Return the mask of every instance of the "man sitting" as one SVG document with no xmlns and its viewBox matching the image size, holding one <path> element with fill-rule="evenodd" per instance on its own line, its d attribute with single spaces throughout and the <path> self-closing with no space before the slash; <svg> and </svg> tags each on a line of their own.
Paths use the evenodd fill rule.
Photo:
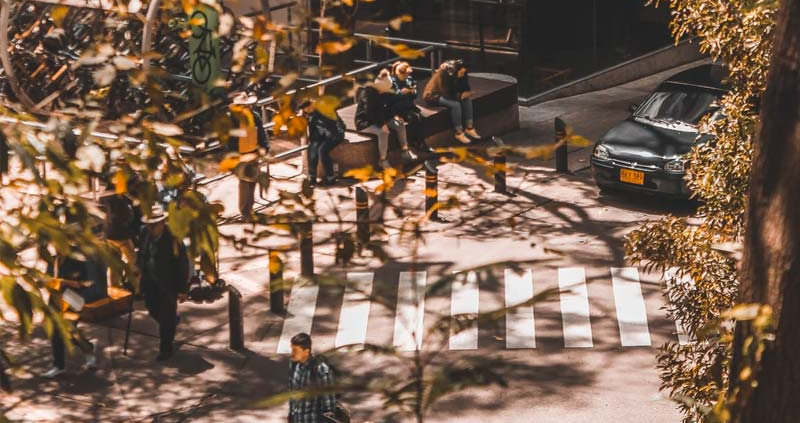
<svg viewBox="0 0 800 423">
<path fill-rule="evenodd" d="M 313 100 L 306 100 L 300 106 L 303 116 L 307 117 L 308 123 L 309 150 L 308 155 L 308 179 L 310 184 L 315 185 L 318 164 L 321 159 L 325 175 L 321 185 L 331 185 L 335 183 L 336 179 L 330 154 L 334 147 L 345 140 L 346 125 L 337 113 L 334 119 L 318 111 Z"/>
</svg>

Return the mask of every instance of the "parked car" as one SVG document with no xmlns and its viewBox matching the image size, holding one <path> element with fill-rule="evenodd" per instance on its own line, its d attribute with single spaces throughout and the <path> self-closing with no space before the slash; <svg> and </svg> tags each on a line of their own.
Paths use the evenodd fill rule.
<svg viewBox="0 0 800 423">
<path fill-rule="evenodd" d="M 622 189 L 682 198 L 689 198 L 690 193 L 684 180 L 686 168 L 686 156 L 694 145 L 708 141 L 711 136 L 698 134 L 697 124 L 704 116 L 717 113 L 719 98 L 729 91 L 723 82 L 727 75 L 725 68 L 718 65 L 702 65 L 679 73 L 666 80 L 641 104 L 633 107 L 633 112 L 629 117 L 609 130 L 595 145 L 591 159 L 592 172 L 596 183 L 601 190 Z"/>
</svg>

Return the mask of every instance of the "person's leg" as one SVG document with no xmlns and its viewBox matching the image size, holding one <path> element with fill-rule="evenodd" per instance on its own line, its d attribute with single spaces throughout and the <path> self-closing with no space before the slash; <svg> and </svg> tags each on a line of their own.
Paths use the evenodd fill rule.
<svg viewBox="0 0 800 423">
<path fill-rule="evenodd" d="M 78 328 L 76 323 L 71 333 L 72 337 L 71 337 L 73 344 L 79 348 L 85 356 L 86 364 L 86 368 L 93 368 L 96 364 L 95 347 L 93 343 L 88 340 Z"/>
<path fill-rule="evenodd" d="M 472 129 L 474 122 L 474 115 L 473 102 L 471 98 L 466 98 L 461 101 L 462 115 L 465 125 L 467 129 Z"/>
<path fill-rule="evenodd" d="M 462 107 L 460 102 L 443 98 L 444 97 L 440 97 L 438 101 L 440 105 L 449 109 L 451 116 L 451 120 L 453 127 L 457 133 L 463 132 L 462 115 Z"/>
<path fill-rule="evenodd" d="M 159 315 L 159 333 L 160 341 L 159 356 L 167 355 L 165 356 L 172 355 L 177 323 L 176 319 L 177 311 L 177 299 L 173 298 L 163 297 L 160 302 Z"/>
<path fill-rule="evenodd" d="M 51 343 L 53 354 L 53 367 L 61 370 L 65 369 L 66 351 L 63 339 L 59 331 L 54 329 L 51 338 Z"/>
<path fill-rule="evenodd" d="M 240 179 L 239 184 L 239 209 L 243 217 L 249 217 L 253 208 L 256 184 L 257 183 Z"/>
<path fill-rule="evenodd" d="M 379 159 L 381 166 L 386 167 L 387 161 L 386 159 L 388 150 L 388 133 L 378 126 L 372 125 L 362 130 L 362 132 L 374 134 L 378 137 L 378 145 Z"/>
<path fill-rule="evenodd" d="M 330 153 L 337 144 L 335 140 L 331 139 L 326 139 L 320 146 L 318 154 L 322 162 L 325 174 L 326 181 L 331 181 L 335 179 L 334 169 L 333 162 L 330 156 Z"/>
<path fill-rule="evenodd" d="M 407 130 L 406 123 L 396 118 L 394 118 L 389 121 L 388 126 L 391 130 L 395 132 L 401 147 L 403 150 L 407 150 L 408 148 Z"/>
<path fill-rule="evenodd" d="M 308 151 L 308 172 L 309 180 L 316 181 L 318 165 L 320 153 L 319 152 L 320 147 L 320 143 L 314 142 L 310 144 Z"/>
</svg>

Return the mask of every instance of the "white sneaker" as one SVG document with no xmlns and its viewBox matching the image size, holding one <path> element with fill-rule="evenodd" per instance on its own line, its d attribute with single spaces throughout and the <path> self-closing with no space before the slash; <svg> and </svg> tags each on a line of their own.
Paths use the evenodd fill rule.
<svg viewBox="0 0 800 423">
<path fill-rule="evenodd" d="M 406 156 L 409 160 L 415 160 L 418 158 L 416 154 L 412 151 L 409 149 L 408 149 L 404 151 L 404 152 Z"/>
<path fill-rule="evenodd" d="M 51 369 L 46 373 L 44 375 L 45 378 L 53 379 L 62 374 L 66 371 L 63 369 L 56 367 L 54 367 Z"/>
<path fill-rule="evenodd" d="M 474 128 L 470 129 L 465 130 L 465 134 L 469 137 L 475 139 L 481 139 L 481 136 L 476 132 Z"/>
<path fill-rule="evenodd" d="M 464 144 L 468 144 L 472 142 L 471 141 L 464 133 L 458 133 L 455 135 L 455 139 Z"/>
<path fill-rule="evenodd" d="M 94 369 L 96 366 L 97 362 L 97 358 L 93 353 L 91 354 L 86 355 L 85 368 L 86 369 Z"/>
<path fill-rule="evenodd" d="M 388 160 L 381 160 L 380 163 L 380 165 L 384 171 L 385 170 L 388 169 L 392 167 Z"/>
</svg>

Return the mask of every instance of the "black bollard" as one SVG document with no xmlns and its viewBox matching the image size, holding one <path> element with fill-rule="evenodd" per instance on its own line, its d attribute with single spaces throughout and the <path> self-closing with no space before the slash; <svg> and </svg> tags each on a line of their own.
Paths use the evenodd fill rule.
<svg viewBox="0 0 800 423">
<path fill-rule="evenodd" d="M 301 276 L 311 279 L 314 275 L 313 246 L 313 227 L 311 222 L 305 222 L 300 224 L 300 238 L 299 245 L 300 243 L 301 266 Z"/>
<path fill-rule="evenodd" d="M 504 194 L 508 193 L 507 188 L 507 165 L 506 156 L 504 151 L 500 151 L 497 155 L 494 156 L 494 165 L 495 169 L 494 178 L 494 192 Z"/>
<path fill-rule="evenodd" d="M 9 147 L 4 133 L 0 131 L 0 183 L 2 183 L 2 179 L 4 174 L 8 173 L 9 167 Z"/>
<path fill-rule="evenodd" d="M 356 187 L 355 194 L 356 194 L 355 198 L 357 218 L 357 239 L 362 246 L 370 242 L 370 227 L 369 225 L 370 215 L 367 192 L 361 187 Z"/>
<path fill-rule="evenodd" d="M 229 348 L 236 351 L 240 351 L 244 349 L 243 312 L 242 307 L 242 294 L 233 286 L 228 284 L 229 314 Z"/>
<path fill-rule="evenodd" d="M 565 142 L 556 148 L 555 155 L 556 173 L 569 173 L 568 164 L 568 154 L 567 145 Z M 566 134 L 566 124 L 559 118 L 555 118 L 555 143 L 557 144 L 565 138 Z"/>
<path fill-rule="evenodd" d="M 434 208 L 438 202 L 438 169 L 433 166 L 425 166 L 425 182 L 426 180 L 425 189 L 425 207 L 426 213 L 430 213 L 430 220 L 438 220 L 438 209 Z"/>
<path fill-rule="evenodd" d="M 274 251 L 269 251 L 269 273 L 270 277 L 269 281 L 270 299 L 270 309 L 273 313 L 280 314 L 285 313 L 284 304 L 284 291 L 283 268 L 283 263 L 278 253 Z"/>
</svg>

